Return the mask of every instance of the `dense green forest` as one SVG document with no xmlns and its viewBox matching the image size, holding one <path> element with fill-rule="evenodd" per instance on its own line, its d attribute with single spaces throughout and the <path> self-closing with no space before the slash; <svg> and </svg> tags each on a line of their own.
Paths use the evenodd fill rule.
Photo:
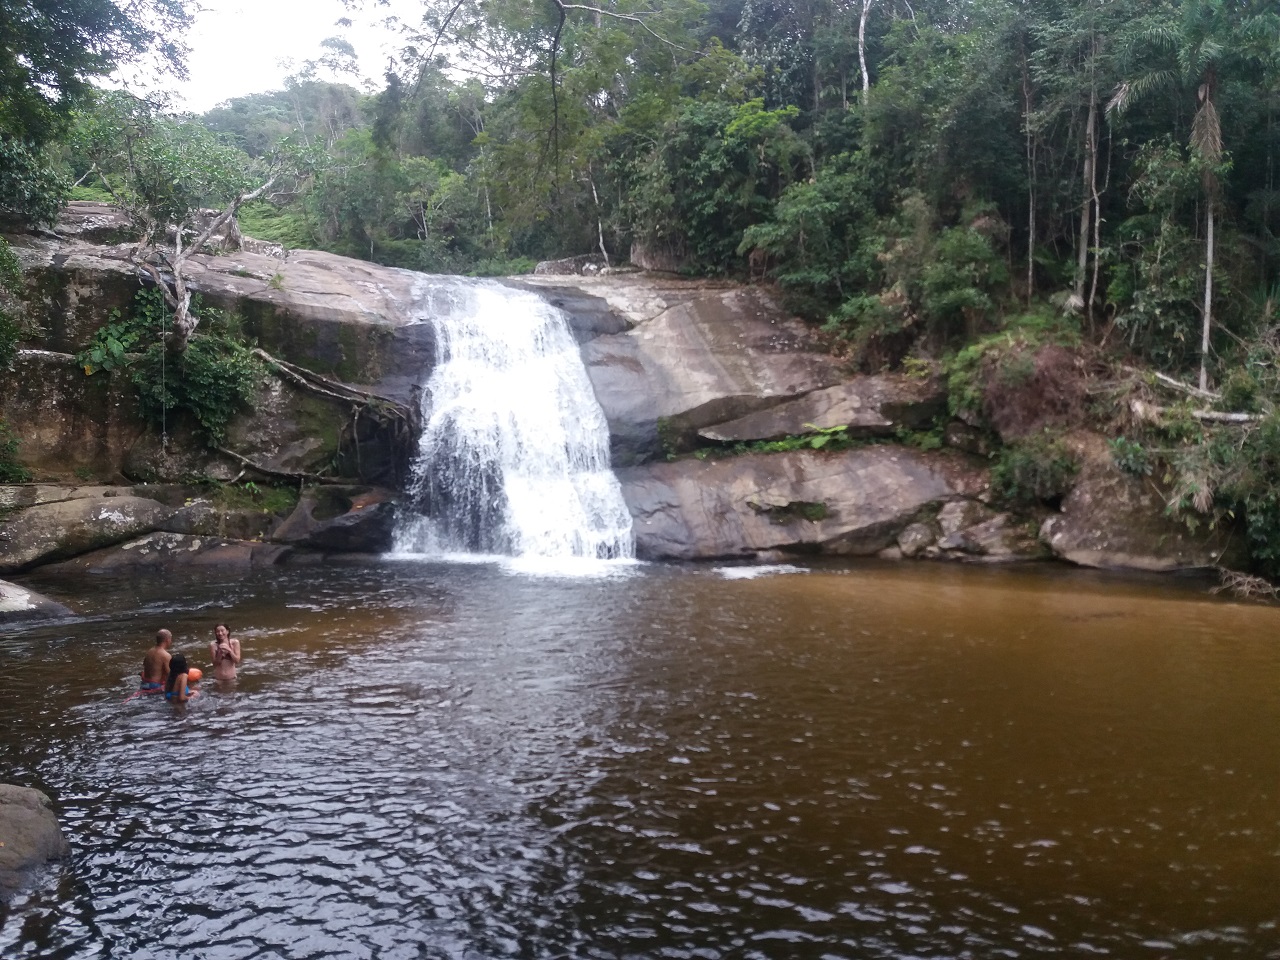
<svg viewBox="0 0 1280 960">
<path fill-rule="evenodd" d="M 426 2 L 379 94 L 300 75 L 285 89 L 236 99 L 201 116 L 178 116 L 120 94 L 96 94 L 80 80 L 137 50 L 158 47 L 180 67 L 181 2 L 149 0 L 170 19 L 96 25 L 112 41 L 60 76 L 24 77 L 20 59 L 0 64 L 7 104 L 0 111 L 0 208 L 45 219 L 71 183 L 152 211 L 221 205 L 270 180 L 271 187 L 238 212 L 245 234 L 421 270 L 486 274 L 521 272 L 540 259 L 593 253 L 614 266 L 634 259 L 687 274 L 775 283 L 795 311 L 830 332 L 833 346 L 867 371 L 941 360 L 951 381 L 953 412 L 997 432 L 1024 487 L 1050 498 L 1064 456 L 1056 430 L 1089 420 L 1114 436 L 1121 466 L 1162 480 L 1171 506 L 1194 522 L 1243 515 L 1259 570 L 1280 573 L 1280 20 L 1274 0 L 665 0 L 586 6 L 557 1 Z M 334 38 L 321 60 L 340 68 L 353 51 Z M 1146 420 L 1133 414 L 1133 391 L 1147 389 Z"/>
</svg>

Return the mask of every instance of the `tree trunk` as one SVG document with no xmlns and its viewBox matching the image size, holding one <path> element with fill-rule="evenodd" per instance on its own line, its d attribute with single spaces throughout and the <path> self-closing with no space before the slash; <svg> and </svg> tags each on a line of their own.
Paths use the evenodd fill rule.
<svg viewBox="0 0 1280 960">
<path fill-rule="evenodd" d="M 1022 39 L 1022 88 L 1024 103 L 1024 120 L 1026 136 L 1026 150 L 1028 185 L 1028 239 L 1026 271 L 1026 300 L 1029 308 L 1032 300 L 1034 288 L 1034 258 L 1036 243 L 1036 214 L 1035 141 L 1031 123 L 1032 101 L 1032 90 L 1024 35 Z"/>
<path fill-rule="evenodd" d="M 1208 388 L 1207 373 L 1207 360 L 1210 344 L 1210 334 L 1212 318 L 1212 297 L 1214 252 L 1214 205 L 1213 198 L 1209 196 L 1207 210 L 1206 263 L 1200 369 L 1199 374 L 1199 389 L 1206 392 Z"/>
<path fill-rule="evenodd" d="M 1077 263 L 1074 294 L 1077 304 L 1083 309 L 1088 307 L 1084 298 L 1091 233 L 1091 219 L 1095 186 L 1097 108 L 1098 101 L 1096 88 L 1091 88 L 1089 107 L 1085 131 L 1081 220 L 1078 240 Z M 1091 309 L 1085 312 L 1091 316 Z"/>
<path fill-rule="evenodd" d="M 869 89 L 869 74 L 866 61 L 866 50 L 865 33 L 870 10 L 873 0 L 863 0 L 859 25 L 858 42 L 858 52 L 861 75 L 864 105 Z"/>
</svg>

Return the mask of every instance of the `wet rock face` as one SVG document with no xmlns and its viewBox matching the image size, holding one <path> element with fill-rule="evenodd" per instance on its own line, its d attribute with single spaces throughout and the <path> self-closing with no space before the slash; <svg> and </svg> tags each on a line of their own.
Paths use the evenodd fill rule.
<svg viewBox="0 0 1280 960">
<path fill-rule="evenodd" d="M 0 580 L 0 625 L 45 618 L 71 615 L 72 611 L 64 605 L 20 585 Z"/>
<path fill-rule="evenodd" d="M 1242 568 L 1246 563 L 1244 540 L 1228 528 L 1209 529 L 1204 523 L 1194 533 L 1182 519 L 1169 515 L 1162 494 L 1149 479 L 1126 475 L 1113 465 L 1103 437 L 1083 434 L 1072 440 L 1084 464 L 1074 488 L 1062 503 L 1061 512 L 1044 520 L 1039 535 L 1055 556 L 1083 566 L 1165 572 L 1216 567 Z"/>
<path fill-rule="evenodd" d="M 221 573 L 244 573 L 255 568 L 273 566 L 283 562 L 290 554 L 289 549 L 280 545 L 213 537 L 205 537 L 163 532 L 152 532 L 119 545 L 91 552 L 51 566 L 50 570 L 57 573 L 132 574 L 145 572 L 154 574 L 185 568 L 215 569 Z"/>
<path fill-rule="evenodd" d="M 946 411 L 946 394 L 941 382 L 891 374 L 858 377 L 835 386 L 813 391 L 798 398 L 735 420 L 718 423 L 697 431 L 703 439 L 721 442 L 767 441 L 835 427 L 846 427 L 848 435 L 856 437 L 890 436 L 899 428 L 916 429 L 926 427 Z"/>
<path fill-rule="evenodd" d="M 10 784 L 0 784 L 0 863 L 0 901 L 9 899 L 22 885 L 31 870 L 69 856 L 70 848 L 60 828 L 49 797 L 37 790 Z"/>
<path fill-rule="evenodd" d="M 628 332 L 596 337 L 582 348 L 589 376 L 610 427 L 614 465 L 635 465 L 678 450 L 690 449 L 699 429 L 737 419 L 842 381 L 839 363 L 824 351 L 810 328 L 781 311 L 766 293 L 758 289 L 651 285 L 630 287 L 636 297 L 624 309 L 645 318 Z"/>
<path fill-rule="evenodd" d="M 84 495 L 70 495 L 65 499 L 36 504 L 20 511 L 0 527 L 0 572 L 10 573 L 66 559 L 129 540 L 158 527 L 173 511 L 157 501 L 131 495 L 127 492 L 104 488 Z"/>
<path fill-rule="evenodd" d="M 329 486 L 310 489 L 287 520 L 253 507 L 219 507 L 206 498 L 205 489 L 165 485 L 75 488 L 33 484 L 0 487 L 0 564 L 0 572 L 14 572 L 52 564 L 62 570 L 86 572 L 156 571 L 178 567 L 201 566 L 241 570 L 287 562 L 298 551 L 378 553 L 389 549 L 395 514 L 396 493 L 385 488 Z"/>
<path fill-rule="evenodd" d="M 323 487 L 310 492 L 303 496 L 295 510 L 274 533 L 273 539 L 281 543 L 327 552 L 383 553 L 391 549 L 396 515 L 396 503 L 389 491 L 361 488 Z"/>
<path fill-rule="evenodd" d="M 876 446 L 829 454 L 812 451 L 742 456 L 716 462 L 683 461 L 647 465 L 618 471 L 624 494 L 632 510 L 638 555 L 648 559 L 699 559 L 749 557 L 774 551 L 844 555 L 872 555 L 891 545 L 923 508 L 962 494 L 968 481 L 953 459 L 905 448 Z"/>
</svg>

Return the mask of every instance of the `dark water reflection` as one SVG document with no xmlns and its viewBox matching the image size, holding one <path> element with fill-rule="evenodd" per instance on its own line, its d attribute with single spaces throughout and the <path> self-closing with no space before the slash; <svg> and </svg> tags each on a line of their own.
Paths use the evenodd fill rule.
<svg viewBox="0 0 1280 960">
<path fill-rule="evenodd" d="M 1280 610 L 1220 603 L 1166 581 L 1118 583 L 1087 575 L 924 566 L 860 567 L 734 580 L 705 569 L 639 567 L 606 579 L 535 577 L 491 566 L 387 565 L 296 571 L 239 584 L 95 582 L 80 606 L 86 618 L 0 638 L 0 780 L 36 783 L 55 795 L 75 849 L 71 864 L 2 915 L 0 955 L 42 957 L 611 958 L 1280 957 Z M 247 651 L 242 679 L 180 708 L 149 700 L 126 701 L 149 633 L 168 624 L 201 664 L 214 621 L 230 618 Z"/>
</svg>

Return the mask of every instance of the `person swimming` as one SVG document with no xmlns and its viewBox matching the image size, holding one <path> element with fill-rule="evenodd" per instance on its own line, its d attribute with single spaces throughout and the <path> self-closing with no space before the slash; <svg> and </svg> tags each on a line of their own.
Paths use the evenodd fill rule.
<svg viewBox="0 0 1280 960">
<path fill-rule="evenodd" d="M 192 691 L 188 685 L 189 675 L 189 670 L 184 654 L 176 653 L 171 656 L 168 676 L 165 683 L 164 691 L 165 699 L 174 701 L 183 702 L 197 695 L 199 691 Z"/>
<path fill-rule="evenodd" d="M 140 692 L 155 693 L 162 691 L 169 671 L 170 656 L 169 649 L 172 644 L 172 633 L 167 629 L 161 629 L 156 634 L 155 645 L 145 654 L 141 676 Z"/>
<path fill-rule="evenodd" d="M 215 625 L 214 639 L 210 644 L 210 655 L 213 665 L 213 675 L 216 680 L 225 681 L 235 680 L 237 675 L 237 667 L 242 661 L 240 640 L 232 637 L 226 624 Z"/>
</svg>

